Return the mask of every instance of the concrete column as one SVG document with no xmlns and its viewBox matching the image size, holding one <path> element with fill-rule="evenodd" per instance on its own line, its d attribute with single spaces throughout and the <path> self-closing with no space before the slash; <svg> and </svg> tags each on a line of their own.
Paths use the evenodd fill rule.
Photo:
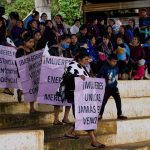
<svg viewBox="0 0 150 150">
<path fill-rule="evenodd" d="M 48 19 L 51 19 L 51 13 L 49 5 L 50 5 L 50 0 L 35 0 L 35 6 L 36 10 L 40 12 L 40 15 L 42 13 L 46 13 L 48 17 Z"/>
</svg>

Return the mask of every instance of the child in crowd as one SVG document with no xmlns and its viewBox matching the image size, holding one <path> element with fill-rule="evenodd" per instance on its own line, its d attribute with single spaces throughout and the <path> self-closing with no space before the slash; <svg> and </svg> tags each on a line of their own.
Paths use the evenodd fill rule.
<svg viewBox="0 0 150 150">
<path fill-rule="evenodd" d="M 115 53 L 117 54 L 118 60 L 119 73 L 118 78 L 121 79 L 125 79 L 125 74 L 129 74 L 130 71 L 129 70 L 130 66 L 129 68 L 129 62 L 130 50 L 127 44 L 123 42 L 123 41 L 122 37 L 117 37 L 116 48 Z"/>
</svg>

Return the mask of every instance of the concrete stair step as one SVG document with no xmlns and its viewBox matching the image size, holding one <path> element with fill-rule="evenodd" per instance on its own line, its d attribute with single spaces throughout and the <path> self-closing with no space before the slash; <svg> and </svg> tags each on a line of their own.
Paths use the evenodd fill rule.
<svg viewBox="0 0 150 150">
<path fill-rule="evenodd" d="M 112 135 L 106 135 L 98 136 L 98 140 L 106 144 L 107 145 L 111 146 L 116 145 L 128 143 L 132 143 L 144 141 L 149 141 L 150 139 L 150 117 L 141 117 L 137 118 L 131 118 L 127 120 L 123 121 L 117 121 L 117 133 Z"/>
<path fill-rule="evenodd" d="M 16 102 L 0 102 L 0 114 L 10 114 L 25 113 L 29 113 L 29 103 L 23 103 L 25 102 L 20 103 Z M 35 106 L 36 110 L 40 111 L 41 112 L 52 112 L 54 111 L 54 107 L 50 105 L 41 104 L 35 103 Z"/>
<path fill-rule="evenodd" d="M 145 97 L 141 98 L 123 98 L 122 101 L 122 108 L 123 114 L 129 117 L 135 117 L 146 116 L 150 116 L 150 97 Z M 109 99 L 107 104 L 106 105 L 103 117 L 105 119 L 115 119 L 117 116 L 117 111 L 115 101 L 113 99 Z"/>
<path fill-rule="evenodd" d="M 124 81 L 119 81 L 119 84 L 118 85 L 120 93 L 122 98 L 127 98 L 131 97 L 129 98 L 138 97 L 150 97 L 150 85 L 149 87 L 150 83 L 150 80 L 122 80 Z"/>
<path fill-rule="evenodd" d="M 49 124 L 53 122 L 53 118 L 54 118 L 53 112 L 46 112 L 48 113 L 44 112 L 46 113 L 29 114 L 4 114 L 0 115 L 0 127 L 1 129 L 4 128 L 22 127 L 30 126 L 34 126 L 40 124 Z"/>
<path fill-rule="evenodd" d="M 106 145 L 106 147 L 104 148 L 94 148 L 90 145 L 90 141 L 88 137 L 83 137 L 77 140 L 68 139 L 64 138 L 60 138 L 54 139 L 49 142 L 45 142 L 44 149 L 45 150 L 58 150 L 56 149 L 63 150 L 94 150 L 92 149 L 97 150 L 99 149 L 104 150 L 150 150 L 150 141 L 145 141 L 133 143 L 128 143 L 120 145 L 110 146 Z"/>
<path fill-rule="evenodd" d="M 52 124 L 42 124 L 44 125 L 40 124 L 36 123 L 36 124 L 33 125 L 35 126 L 31 126 L 27 125 L 23 127 L 24 126 L 16 127 L 11 128 L 12 131 L 12 129 L 15 130 L 44 130 L 44 136 L 45 141 L 49 141 L 50 139 L 59 138 L 63 137 L 66 132 L 72 125 L 73 124 L 66 124 L 57 126 Z M 118 133 L 117 132 L 117 128 L 116 123 L 115 121 L 104 121 L 106 120 L 99 122 L 98 124 L 98 128 L 96 132 L 97 135 L 114 134 Z M 76 131 L 76 134 L 80 136 L 86 136 L 87 134 L 87 132 L 81 131 Z M 1 128 L 0 130 L 8 130 L 8 128 Z"/>
<path fill-rule="evenodd" d="M 101 126 L 102 123 L 105 127 L 105 130 L 107 125 L 102 122 L 116 122 L 117 131 L 116 131 L 113 133 L 108 133 L 102 134 L 102 132 L 100 136 L 100 131 L 97 135 L 98 141 L 105 144 L 110 147 L 115 147 L 118 145 L 120 145 L 130 143 L 135 143 L 143 141 L 150 141 L 150 125 L 149 127 L 150 121 L 150 117 L 145 117 L 141 118 L 131 118 L 127 120 L 122 121 L 110 120 L 104 120 L 99 123 Z M 88 138 L 87 134 L 80 134 L 80 139 L 76 140 L 67 139 L 63 137 L 60 137 L 56 140 L 55 138 L 53 139 L 46 138 L 50 140 L 46 140 L 45 145 L 45 150 L 52 149 L 69 150 L 74 150 L 74 148 L 79 149 L 86 149 L 90 147 L 89 140 L 89 136 Z M 98 131 L 102 130 L 102 127 L 100 126 L 98 130 Z"/>
<path fill-rule="evenodd" d="M 0 150 L 43 150 L 44 148 L 44 132 L 41 130 L 31 130 L 27 131 L 19 130 L 21 131 L 15 130 L 17 131 L 6 130 L 8 131 L 4 130 L 6 131 L 0 131 Z"/>
</svg>

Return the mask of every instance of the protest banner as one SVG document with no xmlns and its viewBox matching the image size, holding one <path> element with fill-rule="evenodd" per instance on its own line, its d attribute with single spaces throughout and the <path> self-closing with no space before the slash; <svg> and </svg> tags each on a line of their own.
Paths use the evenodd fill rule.
<svg viewBox="0 0 150 150">
<path fill-rule="evenodd" d="M 15 62 L 16 58 L 15 59 L 16 49 L 14 47 L 4 46 L 0 45 L 0 88 L 16 88 L 16 89 L 18 88 L 17 79 L 18 78 L 17 67 Z"/>
<path fill-rule="evenodd" d="M 43 56 L 41 71 L 39 87 L 38 95 L 37 100 L 39 103 L 55 105 L 59 105 L 59 106 L 63 105 L 68 106 L 70 105 L 66 100 L 62 102 L 61 98 L 56 95 L 56 93 L 60 85 L 60 84 L 65 67 L 68 63 L 72 61 L 72 59 L 62 57 L 50 56 L 46 55 L 48 56 Z"/>
<path fill-rule="evenodd" d="M 74 95 L 75 101 L 75 130 L 94 130 L 97 128 L 98 116 L 98 115 L 100 111 L 103 100 L 105 89 L 105 81 L 104 79 L 96 78 L 86 78 L 86 80 L 84 81 L 80 78 L 75 78 L 75 91 Z"/>
<path fill-rule="evenodd" d="M 31 102 L 36 100 L 37 98 L 38 88 L 39 84 L 40 72 L 41 68 L 42 58 L 43 51 L 41 50 L 34 52 L 30 54 L 16 59 L 17 64 L 20 77 L 20 80 L 23 92 L 25 102 Z"/>
</svg>

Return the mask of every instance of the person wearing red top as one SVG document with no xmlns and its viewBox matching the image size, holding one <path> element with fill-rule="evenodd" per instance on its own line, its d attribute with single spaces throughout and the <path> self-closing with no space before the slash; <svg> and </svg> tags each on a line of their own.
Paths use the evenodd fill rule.
<svg viewBox="0 0 150 150">
<path fill-rule="evenodd" d="M 145 59 L 145 54 L 144 50 L 139 41 L 139 38 L 135 36 L 134 36 L 132 41 L 129 45 L 130 49 L 130 60 L 132 71 L 137 70 L 138 65 L 138 61 L 142 59 L 146 60 Z"/>
</svg>

